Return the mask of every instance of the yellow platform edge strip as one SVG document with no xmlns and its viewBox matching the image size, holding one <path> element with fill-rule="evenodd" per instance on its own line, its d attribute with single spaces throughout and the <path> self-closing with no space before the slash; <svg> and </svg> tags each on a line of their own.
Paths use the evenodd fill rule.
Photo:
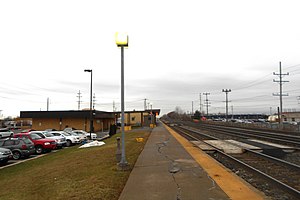
<svg viewBox="0 0 300 200">
<path fill-rule="evenodd" d="M 183 137 L 170 128 L 164 124 L 165 127 L 185 149 L 219 186 L 228 196 L 231 200 L 244 200 L 248 199 L 255 200 L 263 200 L 264 198 L 260 191 L 255 191 L 248 185 L 244 182 L 237 176 L 223 166 L 205 153 L 200 149 L 196 147 Z"/>
</svg>

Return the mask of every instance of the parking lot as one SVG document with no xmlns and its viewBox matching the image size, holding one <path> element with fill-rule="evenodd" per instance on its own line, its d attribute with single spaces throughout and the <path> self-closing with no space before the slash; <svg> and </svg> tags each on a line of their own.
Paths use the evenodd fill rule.
<svg viewBox="0 0 300 200">
<path fill-rule="evenodd" d="M 82 131 L 81 136 L 80 133 L 72 132 L 67 133 L 63 131 L 57 131 L 57 133 L 60 133 L 60 136 L 48 135 L 51 132 L 27 130 L 17 130 L 19 131 L 9 132 L 9 137 L 1 137 L 0 142 L 0 150 L 10 151 L 10 154 L 5 155 L 1 154 L 2 157 L 6 157 L 6 160 L 2 160 L 0 164 L 0 169 L 1 169 L 38 158 L 50 154 L 55 153 L 69 147 L 77 145 L 80 146 L 83 144 L 88 143 L 94 141 L 99 141 L 109 137 L 108 132 L 104 132 L 94 133 L 93 140 L 88 139 L 89 133 Z M 65 141 L 64 145 L 60 146 L 58 145 L 61 141 L 61 139 Z M 65 142 L 69 140 L 71 141 L 69 145 Z M 76 142 L 70 140 L 77 139 Z M 52 146 L 48 150 L 47 147 Z M 52 133 L 55 134 L 54 130 Z"/>
</svg>

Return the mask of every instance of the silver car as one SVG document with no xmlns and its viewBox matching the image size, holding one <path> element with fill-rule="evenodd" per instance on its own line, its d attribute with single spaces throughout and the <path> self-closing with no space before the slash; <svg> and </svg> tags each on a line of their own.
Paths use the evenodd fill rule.
<svg viewBox="0 0 300 200">
<path fill-rule="evenodd" d="M 1 128 L 0 131 L 0 139 L 6 137 L 12 137 L 14 133 L 8 129 L 6 128 Z"/>
<path fill-rule="evenodd" d="M 9 159 L 11 159 L 13 155 L 11 151 L 11 150 L 4 148 L 0 148 L 0 164 L 3 165 L 1 164 L 5 164 L 7 163 Z"/>
</svg>

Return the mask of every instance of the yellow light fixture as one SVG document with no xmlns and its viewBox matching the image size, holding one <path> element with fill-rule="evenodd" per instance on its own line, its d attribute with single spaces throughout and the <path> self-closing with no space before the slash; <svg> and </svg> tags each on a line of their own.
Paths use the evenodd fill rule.
<svg viewBox="0 0 300 200">
<path fill-rule="evenodd" d="M 121 33 L 117 32 L 115 35 L 116 43 L 118 47 L 123 47 L 121 46 L 125 47 L 128 47 L 128 34 L 126 33 Z"/>
</svg>

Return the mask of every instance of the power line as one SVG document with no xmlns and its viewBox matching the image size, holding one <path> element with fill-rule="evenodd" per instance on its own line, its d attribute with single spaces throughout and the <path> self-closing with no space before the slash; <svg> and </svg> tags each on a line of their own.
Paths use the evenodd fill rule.
<svg viewBox="0 0 300 200">
<path fill-rule="evenodd" d="M 268 81 L 270 80 L 263 80 L 266 78 L 270 76 L 271 75 L 273 74 L 268 74 L 264 76 L 249 83 L 244 85 L 245 86 L 241 86 L 237 88 L 234 88 L 234 90 L 239 90 L 249 88 Z"/>
</svg>

